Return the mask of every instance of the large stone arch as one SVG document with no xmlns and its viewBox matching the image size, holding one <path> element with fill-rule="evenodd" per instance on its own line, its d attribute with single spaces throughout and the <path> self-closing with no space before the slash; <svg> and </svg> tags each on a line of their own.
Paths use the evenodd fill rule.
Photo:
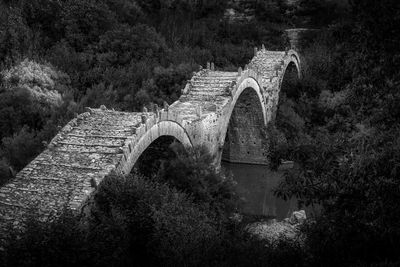
<svg viewBox="0 0 400 267">
<path fill-rule="evenodd" d="M 154 125 L 143 134 L 133 145 L 129 145 L 130 149 L 130 152 L 126 160 L 122 169 L 123 174 L 129 174 L 138 159 L 147 148 L 157 139 L 162 136 L 170 136 L 176 138 L 180 143 L 186 147 L 192 147 L 193 145 L 191 140 L 185 129 L 181 125 L 176 122 L 172 121 L 160 121 Z"/>
<path fill-rule="evenodd" d="M 219 164 L 224 157 L 225 149 L 227 149 L 226 145 L 232 146 L 232 144 L 225 144 L 231 133 L 227 132 L 236 128 L 240 128 L 241 133 L 236 133 L 236 135 L 241 135 L 246 133 L 244 128 L 248 127 L 248 134 L 251 135 L 252 129 L 249 128 L 255 128 L 259 129 L 267 124 L 267 109 L 265 103 L 267 97 L 262 90 L 262 88 L 256 78 L 249 77 L 242 80 L 235 91 L 226 113 L 220 127 L 220 138 L 219 140 L 220 148 L 217 159 Z M 249 120 L 250 125 L 236 125 L 240 127 L 235 127 L 231 124 L 236 123 L 235 118 L 234 110 L 239 108 L 238 107 L 239 102 L 243 102 L 244 98 L 251 96 L 251 99 L 248 99 L 250 106 L 247 107 L 254 112 L 247 114 L 249 119 L 253 116 L 255 116 L 258 123 L 263 125 L 252 125 L 256 121 L 252 120 Z M 244 161 L 237 158 L 235 159 L 231 159 L 232 162 L 255 163 L 254 159 L 250 161 Z M 237 156 L 244 151 L 236 151 Z M 248 137 L 246 141 L 250 140 Z M 237 141 L 235 145 L 238 145 Z M 239 138 L 244 138 L 244 136 Z"/>
<path fill-rule="evenodd" d="M 226 114 L 224 114 L 224 120 L 222 124 L 221 125 L 221 134 L 222 142 L 224 141 L 223 139 L 225 136 L 229 123 L 231 116 L 237 101 L 244 90 L 248 88 L 253 89 L 257 95 L 259 100 L 262 107 L 262 110 L 265 124 L 267 121 L 267 116 L 265 106 L 264 104 L 265 102 L 262 90 L 261 92 L 261 87 L 257 81 L 257 80 L 251 77 L 248 78 L 244 79 L 237 88 L 229 105 L 229 106 L 228 110 Z"/>
</svg>

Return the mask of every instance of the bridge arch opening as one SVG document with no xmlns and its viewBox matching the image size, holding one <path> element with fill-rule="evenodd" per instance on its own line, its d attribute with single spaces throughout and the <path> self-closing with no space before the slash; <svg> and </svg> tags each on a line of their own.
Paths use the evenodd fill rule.
<svg viewBox="0 0 400 267">
<path fill-rule="evenodd" d="M 161 167 L 164 162 L 172 160 L 176 157 L 176 150 L 184 149 L 184 145 L 176 138 L 173 136 L 164 135 L 159 137 L 150 144 L 143 152 L 139 157 L 136 162 L 132 170 L 133 171 L 137 171 L 147 177 L 151 177 L 157 174 Z"/>
<path fill-rule="evenodd" d="M 295 62 L 297 61 L 290 61 L 286 67 L 282 80 L 280 90 L 280 95 L 284 94 L 290 97 L 299 97 L 299 90 L 297 90 L 297 86 L 300 79 L 300 72 L 298 68 L 298 66 Z"/>
<path fill-rule="evenodd" d="M 305 123 L 300 114 L 301 106 L 299 105 L 301 97 L 304 91 L 302 90 L 300 82 L 301 75 L 298 63 L 293 56 L 291 61 L 288 63 L 282 78 L 280 89 L 278 97 L 278 102 L 276 106 L 276 112 L 274 112 L 274 124 L 282 142 L 287 142 L 289 143 L 294 141 L 299 133 L 303 130 Z"/>
<path fill-rule="evenodd" d="M 232 110 L 226 132 L 221 157 L 222 161 L 237 163 L 260 164 L 266 164 L 266 155 L 264 150 L 263 137 L 263 131 L 265 124 L 265 114 L 262 102 L 260 98 L 261 94 L 258 86 L 257 89 L 251 87 L 247 87 L 240 93 Z"/>
<path fill-rule="evenodd" d="M 188 135 L 186 131 L 181 125 L 176 122 L 172 121 L 161 121 L 154 125 L 143 134 L 132 146 L 129 150 L 130 152 L 121 171 L 125 174 L 129 174 L 132 170 L 138 160 L 146 150 L 150 147 L 149 151 L 153 151 L 153 155 L 157 151 L 164 153 L 171 153 L 171 151 L 167 151 L 170 144 L 182 145 L 184 147 L 192 147 L 192 142 Z M 159 144 L 164 142 L 167 146 L 160 148 Z M 143 157 L 146 158 L 146 155 Z"/>
</svg>

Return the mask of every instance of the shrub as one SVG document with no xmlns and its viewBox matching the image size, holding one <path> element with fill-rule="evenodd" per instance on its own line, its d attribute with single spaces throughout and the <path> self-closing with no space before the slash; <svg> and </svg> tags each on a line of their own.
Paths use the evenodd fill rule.
<svg viewBox="0 0 400 267">
<path fill-rule="evenodd" d="M 206 147 L 200 147 L 185 149 L 178 145 L 175 149 L 176 157 L 169 161 L 164 162 L 157 176 L 161 181 L 166 182 L 172 186 L 192 196 L 195 202 L 203 206 L 206 211 L 220 215 L 229 215 L 237 205 L 238 198 L 235 192 L 232 177 L 226 176 L 222 173 L 217 171 L 214 166 L 213 158 Z"/>
<path fill-rule="evenodd" d="M 86 254 L 88 252 L 85 248 L 85 244 L 83 232 L 79 228 L 78 219 L 71 214 L 66 213 L 60 218 L 52 222 L 48 221 L 42 222 L 31 216 L 26 224 L 26 230 L 23 235 L 20 232 L 10 229 L 6 247 L 0 254 L 0 263 L 4 266 L 65 266 L 89 264 L 90 255 Z"/>
<path fill-rule="evenodd" d="M 95 196 L 96 204 L 95 217 L 101 221 L 112 220 L 114 224 L 120 222 L 122 227 L 125 231 L 124 235 L 128 238 L 129 253 L 132 253 L 131 257 L 143 260 L 151 264 L 162 265 L 194 266 L 206 261 L 210 256 L 214 246 L 218 243 L 218 232 L 214 222 L 185 194 L 164 184 L 149 180 L 137 175 L 126 177 L 110 176 L 105 179 Z"/>
<path fill-rule="evenodd" d="M 89 45 L 99 41 L 99 37 L 114 26 L 116 25 L 116 20 L 115 13 L 113 13 L 103 1 L 92 1 L 68 0 L 63 4 L 59 22 L 59 28 L 63 30 L 66 38 L 70 45 L 74 47 L 77 51 L 81 52 Z"/>
<path fill-rule="evenodd" d="M 2 145 L 4 148 L 4 155 L 10 162 L 12 166 L 19 170 L 21 169 L 35 157 L 42 149 L 42 145 L 40 141 L 36 136 L 35 132 L 30 131 L 28 127 L 23 127 L 19 132 L 12 137 L 7 137 L 2 139 Z"/>
<path fill-rule="evenodd" d="M 11 167 L 6 162 L 3 158 L 1 161 L 0 159 L 0 186 L 1 186 L 7 182 L 11 177 L 12 179 Z M 0 150 L 0 155 L 2 154 Z"/>
</svg>

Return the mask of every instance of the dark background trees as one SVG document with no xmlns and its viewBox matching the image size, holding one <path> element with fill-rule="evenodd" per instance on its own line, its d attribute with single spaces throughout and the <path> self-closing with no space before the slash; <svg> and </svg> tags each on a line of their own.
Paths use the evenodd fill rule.
<svg viewBox="0 0 400 267">
<path fill-rule="evenodd" d="M 279 145 L 277 156 L 284 155 L 296 161 L 298 167 L 287 173 L 285 180 L 275 192 L 282 197 L 296 196 L 305 204 L 317 204 L 321 206 L 321 213 L 309 227 L 305 229 L 308 234 L 309 248 L 315 261 L 324 266 L 365 265 L 380 263 L 390 265 L 399 263 L 398 254 L 395 248 L 399 246 L 399 227 L 398 220 L 400 181 L 398 173 L 399 159 L 399 123 L 398 104 L 400 100 L 399 87 L 399 54 L 395 44 L 400 44 L 399 23 L 400 5 L 398 1 L 350 1 L 352 17 L 330 26 L 329 33 L 304 53 L 308 65 L 306 71 L 305 79 L 297 85 L 302 97 L 292 97 L 292 108 L 307 127 L 297 130 L 298 134 L 284 145 Z M 318 62 L 319 54 L 324 54 L 329 61 L 328 65 Z M 281 116 L 280 120 L 286 120 L 289 116 Z"/>
</svg>

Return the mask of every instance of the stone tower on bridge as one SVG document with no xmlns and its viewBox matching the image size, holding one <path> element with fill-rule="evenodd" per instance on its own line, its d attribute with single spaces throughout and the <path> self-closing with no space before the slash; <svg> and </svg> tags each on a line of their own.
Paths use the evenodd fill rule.
<svg viewBox="0 0 400 267">
<path fill-rule="evenodd" d="M 266 163 L 266 156 L 261 144 L 261 129 L 273 119 L 276 112 L 280 89 L 284 79 L 289 75 L 300 77 L 301 67 L 299 56 L 294 50 L 284 51 L 268 51 L 264 48 L 255 49 L 255 55 L 249 64 L 235 72 L 216 71 L 212 64 L 196 73 L 183 89 L 181 98 L 169 106 L 165 103 L 162 109 L 156 107 L 150 111 L 135 113 L 108 110 L 104 107 L 97 109 L 90 109 L 69 122 L 54 138 L 43 152 L 29 164 L 11 181 L 0 189 L 0 226 L 10 223 L 17 227 L 21 224 L 28 213 L 34 211 L 42 218 L 59 215 L 64 209 L 79 211 L 105 176 L 114 171 L 123 174 L 129 174 L 139 157 L 150 144 L 162 136 L 172 136 L 186 146 L 205 145 L 214 156 L 217 165 L 222 159 L 233 162 L 256 163 Z"/>
</svg>

